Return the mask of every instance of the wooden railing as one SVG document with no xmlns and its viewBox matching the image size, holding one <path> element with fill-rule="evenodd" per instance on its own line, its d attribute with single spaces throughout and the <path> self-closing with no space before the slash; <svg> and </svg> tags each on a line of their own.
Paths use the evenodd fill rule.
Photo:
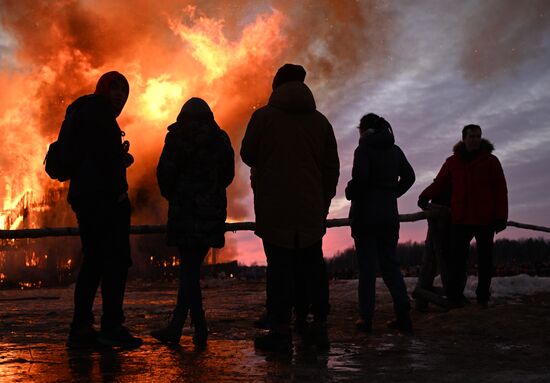
<svg viewBox="0 0 550 383">
<path fill-rule="evenodd" d="M 52 237 L 75 236 L 79 236 L 79 229 L 76 227 L 55 227 L 51 228 L 22 229 L 12 230 L 0 230 L 0 239 L 16 239 L 33 238 Z M 140 225 L 131 227 L 130 233 L 134 235 L 155 234 L 161 234 L 166 232 L 166 225 Z M 253 231 L 255 228 L 255 222 L 236 222 L 232 223 L 226 223 L 226 231 L 236 232 L 239 231 Z M 550 228 L 541 226 L 521 223 L 509 220 L 506 224 L 510 227 L 514 227 L 531 230 L 545 232 L 550 232 Z M 412 222 L 426 219 L 430 212 L 418 212 L 409 214 L 400 214 L 399 218 L 401 222 Z M 349 226 L 349 219 L 346 218 L 328 219 L 326 228 Z"/>
</svg>

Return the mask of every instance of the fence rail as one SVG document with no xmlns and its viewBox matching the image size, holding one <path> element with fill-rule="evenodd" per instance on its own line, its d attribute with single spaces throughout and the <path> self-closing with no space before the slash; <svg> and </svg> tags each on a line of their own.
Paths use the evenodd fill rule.
<svg viewBox="0 0 550 383">
<path fill-rule="evenodd" d="M 24 239 L 50 237 L 79 236 L 79 229 L 76 227 L 57 227 L 49 228 L 6 230 L 0 230 L 0 239 Z M 166 225 L 141 225 L 137 226 L 131 226 L 130 233 L 134 235 L 155 234 L 161 234 L 166 232 Z M 236 232 L 239 231 L 253 231 L 255 228 L 255 222 L 236 222 L 232 223 L 226 223 L 226 231 Z M 537 231 L 550 232 L 550 227 L 539 226 L 512 221 L 508 221 L 507 225 L 514 227 Z M 427 218 L 426 212 L 416 212 L 418 213 L 404 214 L 399 215 L 400 222 L 412 222 L 422 220 Z M 349 219 L 345 218 L 327 219 L 326 228 L 349 226 Z"/>
</svg>

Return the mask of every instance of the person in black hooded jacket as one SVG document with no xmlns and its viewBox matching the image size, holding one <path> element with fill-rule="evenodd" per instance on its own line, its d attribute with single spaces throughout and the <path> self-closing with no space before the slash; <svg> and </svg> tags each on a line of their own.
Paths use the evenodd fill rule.
<svg viewBox="0 0 550 383">
<path fill-rule="evenodd" d="M 168 132 L 157 169 L 157 178 L 162 196 L 169 201 L 167 232 L 167 243 L 171 246 L 177 246 L 180 254 L 180 281 L 176 306 L 170 322 L 166 327 L 151 332 L 151 335 L 161 342 L 175 344 L 179 342 L 187 315 L 190 313 L 195 329 L 193 341 L 197 346 L 205 346 L 207 339 L 207 326 L 202 304 L 202 298 L 200 286 L 200 267 L 210 247 L 219 248 L 224 247 L 224 239 L 227 201 L 226 196 L 226 189 L 232 182 L 234 175 L 234 153 L 228 136 L 216 123 L 212 112 L 206 102 L 199 98 L 191 98 L 183 106 L 176 122 L 168 127 Z"/>
<path fill-rule="evenodd" d="M 125 105 L 129 92 L 128 82 L 122 74 L 113 71 L 103 74 L 97 84 L 94 94 L 82 96 L 69 106 L 65 118 L 71 120 L 70 126 L 74 134 L 73 157 L 74 168 L 69 187 L 68 200 L 77 217 L 82 245 L 83 257 L 74 292 L 74 315 L 67 345 L 71 347 L 93 346 L 97 342 L 110 346 L 134 347 L 141 345 L 141 339 L 133 337 L 123 323 L 125 319 L 122 307 L 128 270 L 131 264 L 129 239 L 131 207 L 127 192 L 126 168 L 132 164 L 134 158 L 128 153 L 129 143 L 122 140 L 123 134 L 116 120 Z M 100 282 L 101 286 L 103 313 L 100 333 L 96 334 L 93 325 L 94 319 L 92 311 L 95 296 Z"/>
<path fill-rule="evenodd" d="M 392 327 L 405 333 L 412 333 L 412 324 L 410 318 L 410 303 L 396 255 L 396 251 L 399 234 L 399 221 L 397 205 L 397 199 L 405 193 L 413 184 L 415 180 L 414 172 L 401 149 L 395 144 L 392 128 L 386 120 L 370 112 L 361 119 L 359 129 L 361 135 L 358 147 L 355 152 L 351 179 L 346 188 L 346 198 L 351 201 L 350 222 L 359 264 L 359 285 L 358 289 L 360 318 L 355 325 L 360 329 L 371 332 L 375 301 L 376 262 L 378 262 L 382 276 L 393 298 L 396 320 L 390 323 Z"/>
</svg>

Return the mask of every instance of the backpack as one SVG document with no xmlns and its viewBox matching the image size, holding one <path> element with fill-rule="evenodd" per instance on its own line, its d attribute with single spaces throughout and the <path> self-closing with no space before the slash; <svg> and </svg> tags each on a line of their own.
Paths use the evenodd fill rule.
<svg viewBox="0 0 550 383">
<path fill-rule="evenodd" d="M 74 124 L 74 110 L 65 117 L 61 126 L 58 139 L 49 145 L 48 150 L 43 163 L 46 171 L 50 178 L 63 182 L 71 179 L 77 168 L 78 164 L 77 157 L 76 136 Z"/>
</svg>

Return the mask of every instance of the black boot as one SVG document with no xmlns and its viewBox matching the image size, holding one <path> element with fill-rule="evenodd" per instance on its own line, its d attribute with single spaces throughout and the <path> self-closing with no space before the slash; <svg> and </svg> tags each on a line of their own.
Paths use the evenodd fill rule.
<svg viewBox="0 0 550 383">
<path fill-rule="evenodd" d="M 175 311 L 170 322 L 167 326 L 158 330 L 151 331 L 150 335 L 162 343 L 171 344 L 179 344 L 187 314 L 187 311 L 183 312 Z"/>
<path fill-rule="evenodd" d="M 396 330 L 402 334 L 408 336 L 413 336 L 413 328 L 409 310 L 400 310 L 396 312 L 396 320 L 388 322 L 387 324 L 390 329 Z"/>
<path fill-rule="evenodd" d="M 194 327 L 194 334 L 192 339 L 194 344 L 198 347 L 205 347 L 207 344 L 208 330 L 204 310 L 199 311 L 201 312 L 195 314 L 191 313 Z"/>
<path fill-rule="evenodd" d="M 313 345 L 320 349 L 328 349 L 330 345 L 328 336 L 327 325 L 326 321 L 315 321 L 310 324 L 308 334 L 309 342 Z"/>
<path fill-rule="evenodd" d="M 255 337 L 254 342 L 255 348 L 262 351 L 277 352 L 292 352 L 293 348 L 292 337 L 289 325 L 276 325 L 266 334 Z"/>
</svg>

